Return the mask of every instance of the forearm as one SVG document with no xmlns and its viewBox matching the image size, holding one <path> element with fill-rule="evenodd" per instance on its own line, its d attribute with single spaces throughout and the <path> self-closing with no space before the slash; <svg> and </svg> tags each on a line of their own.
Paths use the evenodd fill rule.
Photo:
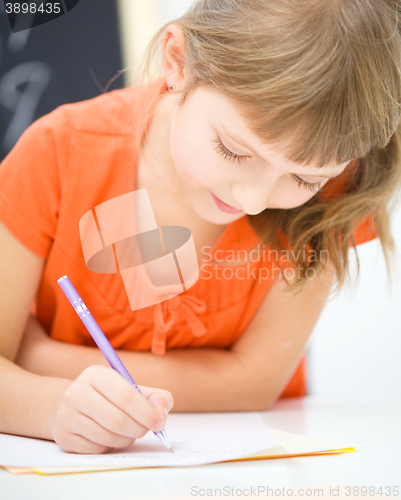
<svg viewBox="0 0 401 500">
<path fill-rule="evenodd" d="M 178 412 L 217 411 L 252 411 L 268 408 L 267 394 L 260 394 L 249 370 L 240 361 L 236 354 L 228 350 L 209 348 L 181 349 L 167 351 L 162 357 L 148 352 L 137 352 L 118 350 L 117 353 L 137 384 L 165 389 L 172 393 L 175 401 L 173 411 Z M 35 373 L 75 379 L 86 367 L 96 364 L 109 365 L 97 347 L 93 347 L 70 344 L 53 340 L 46 345 L 47 353 L 41 351 L 42 362 L 38 362 L 31 368 Z M 275 395 L 271 395 L 272 400 Z"/>
<path fill-rule="evenodd" d="M 4 357 L 0 356 L 0 373 L 1 377 L 0 394 L 0 432 L 52 440 L 51 425 L 58 402 L 71 382 L 70 380 L 41 376 L 27 372 Z"/>
</svg>

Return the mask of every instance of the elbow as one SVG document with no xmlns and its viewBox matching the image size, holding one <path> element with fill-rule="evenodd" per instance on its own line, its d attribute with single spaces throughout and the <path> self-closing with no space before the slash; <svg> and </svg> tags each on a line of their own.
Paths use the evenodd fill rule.
<svg viewBox="0 0 401 500">
<path fill-rule="evenodd" d="M 265 389 L 265 386 L 261 389 L 260 386 L 258 390 L 250 391 L 241 391 L 241 394 L 238 395 L 238 401 L 242 401 L 241 407 L 234 411 L 264 411 L 268 410 L 272 407 L 279 397 L 279 395 Z"/>
<path fill-rule="evenodd" d="M 235 407 L 234 411 L 265 411 L 271 408 L 281 395 L 282 387 L 278 385 L 277 378 L 270 373 L 266 374 L 265 370 L 261 371 L 255 369 L 249 370 L 250 363 L 243 363 L 241 358 L 240 369 L 237 364 L 235 382 L 231 381 L 230 386 L 234 393 Z"/>
<path fill-rule="evenodd" d="M 251 404 L 249 410 L 247 411 L 265 411 L 269 410 L 273 406 L 277 399 L 278 398 L 268 398 L 270 399 L 256 400 Z"/>
</svg>

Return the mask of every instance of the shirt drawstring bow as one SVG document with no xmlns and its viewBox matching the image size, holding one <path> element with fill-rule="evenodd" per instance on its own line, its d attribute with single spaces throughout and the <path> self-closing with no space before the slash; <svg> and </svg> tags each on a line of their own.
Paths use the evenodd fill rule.
<svg viewBox="0 0 401 500">
<path fill-rule="evenodd" d="M 152 353 L 160 355 L 164 354 L 166 350 L 166 341 L 167 333 L 173 325 L 176 319 L 178 320 L 182 318 L 186 321 L 194 336 L 198 338 L 204 335 L 208 332 L 207 328 L 197 315 L 205 311 L 207 306 L 205 302 L 192 296 L 180 294 L 170 299 L 155 305 L 154 318 L 154 325 L 151 349 Z"/>
</svg>

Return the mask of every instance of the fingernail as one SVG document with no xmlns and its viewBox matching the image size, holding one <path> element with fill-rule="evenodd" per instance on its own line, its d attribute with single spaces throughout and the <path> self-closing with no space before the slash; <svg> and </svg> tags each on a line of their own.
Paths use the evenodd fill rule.
<svg viewBox="0 0 401 500">
<path fill-rule="evenodd" d="M 158 431 L 160 431 L 164 429 L 165 427 L 165 420 L 160 420 L 160 422 L 159 420 L 155 426 L 155 429 Z"/>
</svg>

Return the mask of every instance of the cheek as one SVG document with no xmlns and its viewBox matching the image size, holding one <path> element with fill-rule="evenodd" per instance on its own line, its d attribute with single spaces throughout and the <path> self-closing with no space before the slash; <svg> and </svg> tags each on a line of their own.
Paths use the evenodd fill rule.
<svg viewBox="0 0 401 500">
<path fill-rule="evenodd" d="M 199 184 L 212 186 L 217 179 L 221 169 L 217 168 L 219 162 L 213 149 L 210 138 L 204 138 L 201 133 L 181 126 L 177 124 L 174 128 L 171 135 L 171 152 L 174 165 L 177 172 L 182 181 L 191 184 Z"/>
<path fill-rule="evenodd" d="M 290 179 L 286 179 L 279 188 L 274 196 L 271 204 L 273 204 L 278 208 L 284 209 L 288 209 L 295 208 L 304 204 L 316 194 L 319 191 L 317 190 L 313 192 L 306 189 L 302 187 L 298 187 L 295 181 Z"/>
</svg>

